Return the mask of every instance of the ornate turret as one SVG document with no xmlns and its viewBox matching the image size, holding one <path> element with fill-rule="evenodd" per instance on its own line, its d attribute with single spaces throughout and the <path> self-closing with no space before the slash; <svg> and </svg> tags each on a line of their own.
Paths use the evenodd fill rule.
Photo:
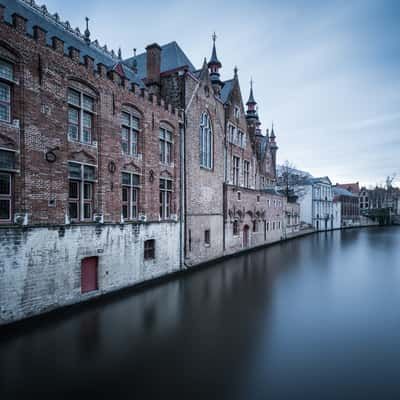
<svg viewBox="0 0 400 400">
<path fill-rule="evenodd" d="M 257 108 L 256 109 L 257 103 L 254 98 L 253 89 L 253 81 L 251 78 L 250 85 L 250 93 L 249 98 L 246 104 L 247 105 L 247 109 L 246 118 L 247 119 L 249 123 L 255 123 L 258 121 Z"/>
<path fill-rule="evenodd" d="M 208 66 L 210 74 L 210 80 L 211 78 L 213 88 L 216 94 L 220 93 L 222 87 L 222 83 L 220 79 L 220 75 L 219 70 L 222 66 L 221 62 L 219 61 L 217 56 L 215 43 L 216 41 L 217 35 L 216 37 L 215 31 L 212 37 L 213 41 L 213 46 L 211 58 L 208 64 Z"/>
<path fill-rule="evenodd" d="M 276 179 L 276 155 L 278 148 L 277 144 L 276 143 L 276 138 L 274 130 L 274 125 L 272 122 L 272 127 L 271 132 L 269 138 L 269 143 L 271 151 L 272 161 L 272 170 L 271 172 L 273 179 L 277 180 Z"/>
<path fill-rule="evenodd" d="M 91 43 L 89 27 L 89 18 L 87 17 L 85 18 L 86 22 L 86 29 L 84 33 L 84 39 L 87 44 L 90 44 Z"/>
</svg>

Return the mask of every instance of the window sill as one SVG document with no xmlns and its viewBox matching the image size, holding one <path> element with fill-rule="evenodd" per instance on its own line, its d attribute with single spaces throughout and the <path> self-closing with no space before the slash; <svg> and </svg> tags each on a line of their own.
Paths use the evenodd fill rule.
<svg viewBox="0 0 400 400">
<path fill-rule="evenodd" d="M 127 157 L 131 159 L 135 159 L 141 161 L 142 159 L 142 155 L 141 153 L 133 154 L 126 153 L 122 152 L 122 155 L 125 157 Z"/>
<path fill-rule="evenodd" d="M 160 160 L 159 165 L 160 165 L 164 167 L 174 168 L 172 167 L 174 167 L 174 163 L 169 163 L 161 162 Z"/>
<path fill-rule="evenodd" d="M 20 126 L 19 125 L 19 120 L 15 120 L 11 121 L 0 120 L 0 126 L 6 127 L 12 129 L 19 130 Z"/>
<path fill-rule="evenodd" d="M 200 165 L 200 169 L 201 169 L 208 172 L 212 172 L 214 171 L 213 167 L 210 168 L 205 166 Z"/>
<path fill-rule="evenodd" d="M 69 138 L 68 137 L 68 142 L 71 143 L 77 144 L 78 145 L 82 145 L 90 147 L 95 148 L 97 149 L 98 145 L 97 146 L 97 141 L 92 141 L 91 143 L 87 143 L 82 141 L 73 140 Z"/>
</svg>

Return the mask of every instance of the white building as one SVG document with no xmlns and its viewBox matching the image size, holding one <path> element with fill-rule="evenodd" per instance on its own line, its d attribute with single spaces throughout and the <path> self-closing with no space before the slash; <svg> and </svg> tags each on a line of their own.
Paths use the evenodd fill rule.
<svg viewBox="0 0 400 400">
<path fill-rule="evenodd" d="M 324 231 L 334 229 L 333 201 L 332 188 L 332 183 L 328 177 L 323 177 L 319 178 L 310 178 L 305 180 L 302 185 L 298 185 L 296 188 L 296 193 L 298 194 L 300 206 L 300 217 L 302 222 L 313 226 L 314 229 L 318 231 Z"/>
</svg>

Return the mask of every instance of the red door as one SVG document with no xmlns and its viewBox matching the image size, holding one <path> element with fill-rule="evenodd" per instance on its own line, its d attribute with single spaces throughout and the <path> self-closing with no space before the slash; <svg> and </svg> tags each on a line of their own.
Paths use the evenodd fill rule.
<svg viewBox="0 0 400 400">
<path fill-rule="evenodd" d="M 98 257 L 90 257 L 82 260 L 81 265 L 81 292 L 84 293 L 96 290 L 98 289 Z"/>
</svg>

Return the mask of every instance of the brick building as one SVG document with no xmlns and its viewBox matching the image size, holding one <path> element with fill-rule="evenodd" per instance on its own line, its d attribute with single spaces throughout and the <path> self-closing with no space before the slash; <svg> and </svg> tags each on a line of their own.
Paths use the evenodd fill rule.
<svg viewBox="0 0 400 400">
<path fill-rule="evenodd" d="M 334 201 L 341 203 L 341 226 L 344 227 L 356 226 L 360 224 L 360 215 L 359 198 L 358 193 L 353 193 L 346 189 L 344 189 L 342 185 L 337 185 L 332 187 L 332 192 L 334 197 Z"/>
<path fill-rule="evenodd" d="M 121 52 L 109 51 L 91 39 L 88 23 L 83 34 L 32 0 L 0 0 L 0 325 L 97 296 L 249 247 L 281 240 L 284 223 L 285 197 L 275 191 L 277 146 L 274 129 L 263 135 L 252 88 L 246 111 L 243 104 L 237 70 L 231 80 L 222 81 L 220 75 L 221 63 L 217 58 L 215 38 L 210 61 L 204 61 L 202 68 L 196 69 L 175 41 L 162 46 L 155 44 L 148 45 L 145 53 L 123 60 Z"/>
</svg>

